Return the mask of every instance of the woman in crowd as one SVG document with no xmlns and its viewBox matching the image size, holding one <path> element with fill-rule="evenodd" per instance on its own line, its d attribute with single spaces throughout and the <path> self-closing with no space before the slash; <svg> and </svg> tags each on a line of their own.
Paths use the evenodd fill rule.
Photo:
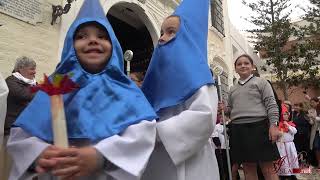
<svg viewBox="0 0 320 180">
<path fill-rule="evenodd" d="M 294 141 L 298 154 L 306 156 L 302 158 L 304 158 L 309 161 L 310 160 L 308 155 L 310 154 L 309 145 L 310 135 L 311 131 L 311 127 L 312 121 L 308 118 L 307 113 L 308 108 L 306 103 L 300 103 L 295 105 L 293 115 L 293 122 L 294 122 L 296 126 L 297 132 L 294 137 Z"/>
<path fill-rule="evenodd" d="M 36 62 L 32 59 L 25 56 L 17 58 L 12 75 L 6 78 L 6 82 L 9 90 L 9 93 L 7 99 L 7 109 L 5 121 L 4 132 L 4 144 L 6 144 L 10 133 L 11 126 L 15 121 L 20 114 L 34 97 L 34 93 L 31 92 L 30 88 L 32 85 L 36 85 L 35 77 L 36 71 Z M 11 164 L 11 160 L 7 154 L 7 150 L 4 146 L 3 152 L 4 150 L 3 156 L 4 155 L 3 161 L 4 165 L 2 178 L 7 179 L 9 175 Z"/>
<path fill-rule="evenodd" d="M 320 122 L 320 118 L 318 114 L 317 113 L 316 109 L 319 102 L 318 98 L 315 97 L 310 100 L 310 103 L 311 107 L 308 111 L 308 115 L 307 115 L 310 120 L 310 123 L 312 123 L 309 147 L 310 145 L 310 150 L 314 150 L 317 162 L 317 167 L 320 168 L 320 138 L 319 134 Z"/>
<path fill-rule="evenodd" d="M 8 84 L 9 92 L 7 102 L 7 110 L 5 124 L 5 135 L 9 135 L 10 130 L 11 126 L 19 115 L 32 99 L 33 99 L 34 95 L 30 90 L 31 85 L 36 85 L 35 77 L 36 71 L 36 62 L 32 59 L 24 56 L 17 58 L 12 75 L 6 79 L 7 86 Z"/>
</svg>

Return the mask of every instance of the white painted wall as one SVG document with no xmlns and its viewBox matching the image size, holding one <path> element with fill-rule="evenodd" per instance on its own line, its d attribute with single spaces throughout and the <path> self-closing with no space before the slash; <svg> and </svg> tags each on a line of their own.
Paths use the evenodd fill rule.
<svg viewBox="0 0 320 180">
<path fill-rule="evenodd" d="M 226 37 L 224 43 L 225 43 L 226 51 L 226 57 L 228 66 L 230 69 L 230 74 L 232 77 L 229 77 L 230 83 L 228 84 L 232 85 L 232 81 L 233 77 L 237 77 L 239 77 L 238 76 L 234 70 L 234 62 L 237 57 L 242 54 L 246 54 L 250 55 L 253 59 L 254 60 L 254 64 L 258 66 L 258 70 L 262 64 L 261 60 L 250 45 L 250 44 L 244 36 L 243 33 L 241 33 L 234 27 L 229 18 L 230 17 L 226 17 L 225 19 Z M 223 2 L 227 3 L 227 1 L 226 0 Z M 227 5 L 225 9 L 227 10 Z"/>
</svg>

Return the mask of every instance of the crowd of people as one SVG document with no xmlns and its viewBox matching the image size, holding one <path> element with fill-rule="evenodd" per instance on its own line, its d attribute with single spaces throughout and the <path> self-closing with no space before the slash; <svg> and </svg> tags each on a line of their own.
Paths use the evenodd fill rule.
<svg viewBox="0 0 320 180">
<path fill-rule="evenodd" d="M 4 79 L 0 75 L 0 127 L 4 126 L 1 149 L 0 173 L 3 179 L 16 180 L 23 179 L 51 179 L 56 176 L 63 179 L 154 180 L 213 180 L 240 179 L 238 168 L 243 168 L 246 180 L 267 179 L 265 180 L 293 179 L 302 166 L 311 164 L 320 169 L 320 135 L 319 99 L 306 96 L 306 102 L 291 106 L 290 101 L 280 102 L 270 82 L 254 74 L 255 67 L 252 58 L 245 54 L 234 60 L 234 67 L 240 78 L 229 92 L 228 102 L 219 102 L 215 79 L 212 75 L 207 63 L 207 43 L 209 0 L 184 0 L 170 16 L 162 22 L 160 41 L 155 49 L 146 73 L 134 72 L 127 76 L 123 72 L 123 54 L 116 36 L 98 0 L 85 0 L 77 17 L 71 25 L 65 39 L 61 60 L 49 79 L 52 80 L 57 75 L 72 73 L 71 79 L 77 84 L 77 89 L 63 96 L 69 146 L 63 147 L 55 145 L 51 122 L 52 118 L 50 110 L 50 93 L 30 91 L 30 87 L 39 86 L 35 80 L 36 64 L 34 60 L 24 56 L 17 59 L 11 76 Z"/>
<path fill-rule="evenodd" d="M 50 179 L 56 176 L 66 179 L 144 179 L 191 180 L 199 178 L 203 180 L 219 179 L 218 166 L 209 139 L 214 127 L 214 123 L 217 112 L 217 95 L 216 88 L 207 63 L 207 43 L 209 0 L 202 1 L 188 0 L 183 1 L 173 14 L 165 19 L 161 28 L 161 36 L 142 84 L 141 78 L 133 79 L 137 85 L 123 73 L 123 54 L 119 43 L 108 20 L 98 0 L 85 0 L 77 17 L 70 27 L 65 39 L 61 60 L 53 74 L 48 79 L 53 80 L 57 74 L 72 73 L 72 79 L 78 88 L 73 92 L 63 95 L 64 108 L 66 119 L 69 147 L 61 147 L 55 144 L 51 125 L 50 94 L 41 91 L 31 94 L 31 101 L 24 103 L 25 107 L 14 120 L 6 121 L 6 132 L 7 141 L 4 155 L 11 158 L 12 164 L 7 162 L 5 166 L 11 166 L 9 180 L 36 178 L 41 179 Z M 33 76 L 24 76 L 20 70 L 18 79 L 26 83 L 25 88 L 34 83 Z M 17 73 L 15 68 L 12 79 L 16 78 Z M 172 76 L 173 72 L 181 75 Z M 196 69 L 196 73 L 189 74 Z M 11 90 L 9 86 L 9 99 Z M 8 103 L 8 114 L 10 108 Z"/>
<path fill-rule="evenodd" d="M 308 169 L 312 166 L 317 169 L 320 169 L 319 152 L 319 138 L 320 108 L 319 97 L 315 97 L 311 98 L 306 94 L 304 102 L 292 106 L 290 101 L 280 101 L 270 82 L 260 77 L 255 71 L 255 67 L 250 56 L 246 55 L 241 55 L 236 59 L 234 64 L 236 72 L 239 74 L 240 78 L 237 83 L 230 89 L 227 105 L 221 101 L 219 109 L 228 113 L 227 122 L 228 138 L 230 142 L 231 161 L 232 167 L 232 179 L 239 179 L 239 175 L 238 170 L 240 166 L 243 168 L 245 178 L 250 180 L 259 179 L 296 179 L 302 173 L 308 173 L 308 171 L 303 172 L 303 169 Z M 222 133 L 221 126 L 216 125 L 212 138 L 213 143 L 217 149 L 216 154 L 218 160 L 220 171 L 220 179 L 229 179 L 226 166 L 227 162 L 226 153 L 221 153 L 227 148 L 222 142 L 226 140 Z M 219 114 L 217 119 L 222 119 Z"/>
</svg>

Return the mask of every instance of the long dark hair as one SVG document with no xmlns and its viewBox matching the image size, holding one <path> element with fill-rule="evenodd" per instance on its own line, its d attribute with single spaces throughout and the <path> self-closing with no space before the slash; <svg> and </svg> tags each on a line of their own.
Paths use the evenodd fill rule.
<svg viewBox="0 0 320 180">
<path fill-rule="evenodd" d="M 281 116 L 281 112 L 282 108 L 281 104 L 282 104 L 281 100 L 279 99 L 277 94 L 271 82 L 272 81 L 267 80 L 271 87 L 274 95 L 275 100 L 277 104 L 279 112 L 279 119 Z M 292 114 L 291 112 L 290 114 Z"/>
</svg>

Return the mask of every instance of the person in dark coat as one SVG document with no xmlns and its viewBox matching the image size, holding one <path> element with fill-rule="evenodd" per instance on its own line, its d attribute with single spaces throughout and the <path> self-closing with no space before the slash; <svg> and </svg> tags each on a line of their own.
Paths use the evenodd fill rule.
<svg viewBox="0 0 320 180">
<path fill-rule="evenodd" d="M 31 86 L 36 84 L 35 78 L 36 70 L 36 63 L 33 59 L 23 56 L 18 58 L 17 58 L 12 75 L 6 78 L 6 83 L 8 87 L 9 91 L 7 98 L 7 108 L 5 120 L 3 146 L 0 155 L 1 162 L 0 167 L 0 174 L 3 179 L 8 179 L 12 161 L 9 155 L 5 146 L 7 142 L 10 132 L 11 125 L 13 124 L 19 115 L 33 98 L 34 96 L 30 89 Z"/>
<path fill-rule="evenodd" d="M 5 129 L 4 134 L 9 136 L 10 128 L 11 126 L 19 115 L 28 104 L 32 100 L 34 96 L 29 87 L 36 84 L 35 78 L 36 70 L 36 62 L 28 57 L 22 56 L 24 57 L 19 57 L 16 61 L 14 69 L 12 75 L 6 78 L 6 82 L 9 89 L 9 92 L 7 100 L 7 110 L 5 122 Z"/>
<path fill-rule="evenodd" d="M 310 120 L 307 115 L 307 108 L 305 103 L 301 103 L 297 105 L 296 104 L 293 113 L 293 121 L 296 125 L 297 132 L 294 137 L 294 141 L 298 154 L 305 155 L 303 156 L 308 156 L 310 155 L 309 144 L 311 129 L 311 124 Z M 310 161 L 309 157 L 304 157 L 302 158 L 307 159 Z"/>
</svg>

